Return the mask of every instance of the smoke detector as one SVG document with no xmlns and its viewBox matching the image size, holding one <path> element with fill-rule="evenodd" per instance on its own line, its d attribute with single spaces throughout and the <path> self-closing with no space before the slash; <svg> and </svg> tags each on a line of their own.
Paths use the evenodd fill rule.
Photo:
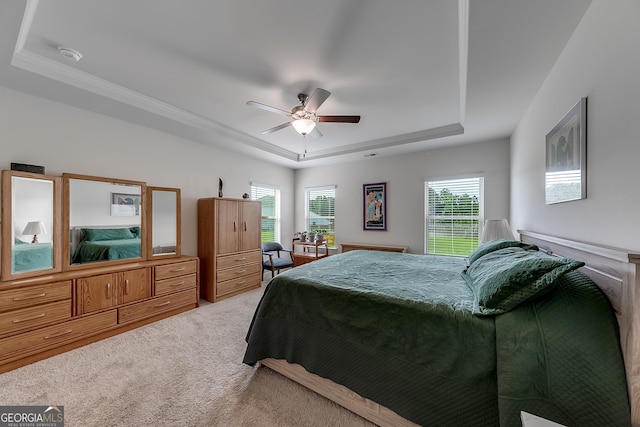
<svg viewBox="0 0 640 427">
<path fill-rule="evenodd" d="M 64 47 L 65 46 L 58 46 L 57 48 L 60 53 L 65 57 L 75 61 L 76 62 L 80 61 L 83 57 L 81 53 L 76 50 Z"/>
</svg>

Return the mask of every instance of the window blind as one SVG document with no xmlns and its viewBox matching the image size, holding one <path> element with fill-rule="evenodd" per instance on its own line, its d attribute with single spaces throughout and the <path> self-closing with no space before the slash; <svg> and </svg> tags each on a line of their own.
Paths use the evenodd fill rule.
<svg viewBox="0 0 640 427">
<path fill-rule="evenodd" d="M 280 217 L 280 190 L 278 187 L 261 184 L 252 183 L 251 188 L 251 199 L 261 201 L 262 203 L 262 242 L 281 242 Z"/>
<path fill-rule="evenodd" d="M 478 246 L 479 226 L 482 222 L 483 210 L 482 202 L 483 196 L 483 177 L 478 177 L 433 181 L 425 181 L 425 253 L 432 254 L 467 256 Z"/>
<path fill-rule="evenodd" d="M 306 231 L 312 234 L 321 231 L 325 234 L 328 246 L 333 247 L 335 242 L 335 202 L 336 186 L 326 186 L 322 187 L 307 188 L 305 191 L 306 199 Z"/>
</svg>

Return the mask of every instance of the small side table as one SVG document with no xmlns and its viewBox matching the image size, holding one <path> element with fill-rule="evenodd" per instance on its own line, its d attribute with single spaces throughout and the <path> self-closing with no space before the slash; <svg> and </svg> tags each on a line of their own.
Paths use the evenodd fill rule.
<svg viewBox="0 0 640 427">
<path fill-rule="evenodd" d="M 294 238 L 292 242 L 293 255 L 294 259 L 294 267 L 314 261 L 328 256 L 328 250 L 327 241 L 325 240 L 321 242 L 301 242 L 298 238 Z M 297 252 L 295 248 L 301 248 L 301 252 Z"/>
</svg>

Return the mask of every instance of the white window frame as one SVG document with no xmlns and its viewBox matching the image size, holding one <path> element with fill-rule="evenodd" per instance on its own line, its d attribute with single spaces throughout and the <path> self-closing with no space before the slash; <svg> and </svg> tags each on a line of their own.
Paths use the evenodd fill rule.
<svg viewBox="0 0 640 427">
<path fill-rule="evenodd" d="M 268 196 L 274 196 L 275 210 L 274 216 L 265 213 L 265 204 L 262 205 L 261 220 L 274 220 L 274 237 L 273 241 L 277 242 L 281 242 L 281 202 L 280 187 L 278 186 L 267 184 L 252 182 L 251 185 L 251 200 L 260 200 L 261 197 Z"/>
<path fill-rule="evenodd" d="M 440 217 L 443 219 L 465 219 L 477 221 L 477 225 L 474 238 L 478 241 L 481 234 L 484 221 L 484 176 L 480 175 L 468 175 L 464 176 L 457 176 L 451 177 L 426 179 L 424 185 L 424 250 L 424 254 L 432 254 L 429 249 L 429 238 L 430 232 L 429 227 L 430 219 L 441 216 L 430 215 L 429 212 L 429 189 L 432 184 L 439 185 L 449 183 L 453 183 L 456 181 L 473 180 L 477 180 L 478 196 L 478 215 L 446 215 Z M 453 255 L 455 250 L 453 248 L 451 253 L 433 252 L 433 254 Z M 471 250 L 476 249 L 477 245 L 471 247 Z"/>
<path fill-rule="evenodd" d="M 311 232 L 311 221 L 315 219 L 332 220 L 334 225 L 334 230 L 330 232 L 327 232 L 325 238 L 327 239 L 329 247 L 335 247 L 335 202 L 337 185 L 329 185 L 327 186 L 309 187 L 305 189 L 305 230 L 299 230 L 302 231 L 306 231 Z M 310 215 L 310 206 L 311 196 L 313 192 L 319 193 L 328 192 L 333 192 L 334 204 L 334 210 L 333 215 L 325 216 L 320 215 L 312 217 Z"/>
</svg>

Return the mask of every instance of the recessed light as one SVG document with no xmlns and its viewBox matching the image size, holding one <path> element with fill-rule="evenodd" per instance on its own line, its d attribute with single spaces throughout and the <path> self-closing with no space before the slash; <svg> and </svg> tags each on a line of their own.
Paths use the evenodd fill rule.
<svg viewBox="0 0 640 427">
<path fill-rule="evenodd" d="M 64 47 L 65 46 L 58 46 L 58 51 L 64 56 L 77 62 L 81 60 L 84 57 L 81 53 L 76 50 Z"/>
</svg>

